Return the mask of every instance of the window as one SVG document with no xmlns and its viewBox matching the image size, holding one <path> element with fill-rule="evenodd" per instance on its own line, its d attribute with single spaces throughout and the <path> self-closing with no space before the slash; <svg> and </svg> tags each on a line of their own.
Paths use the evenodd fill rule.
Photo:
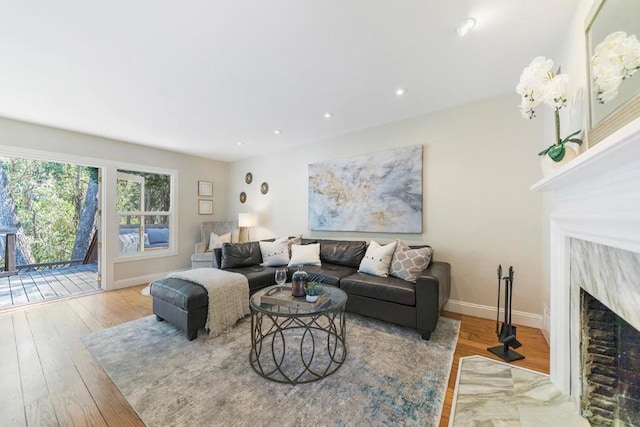
<svg viewBox="0 0 640 427">
<path fill-rule="evenodd" d="M 116 205 L 119 221 L 119 252 L 123 254 L 151 252 L 170 248 L 170 239 L 173 235 L 171 224 L 172 209 L 171 202 L 171 188 L 172 176 L 165 174 L 118 170 L 117 179 L 117 200 Z"/>
</svg>

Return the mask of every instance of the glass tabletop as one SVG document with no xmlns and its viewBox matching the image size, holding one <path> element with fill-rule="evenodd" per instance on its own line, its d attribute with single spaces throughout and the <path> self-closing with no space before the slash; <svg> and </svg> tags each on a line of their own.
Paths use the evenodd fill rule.
<svg viewBox="0 0 640 427">
<path fill-rule="evenodd" d="M 276 315 L 297 316 L 306 316 L 325 313 L 337 310 L 343 307 L 347 300 L 347 294 L 338 287 L 327 285 L 321 285 L 322 290 L 329 295 L 329 299 L 325 302 L 316 304 L 306 303 L 303 296 L 295 299 L 303 304 L 296 306 L 276 304 L 262 302 L 262 297 L 272 295 L 283 289 L 290 289 L 291 284 L 289 283 L 282 286 L 278 285 L 268 287 L 261 290 L 252 295 L 250 299 L 250 305 L 253 310 L 259 312 Z"/>
</svg>

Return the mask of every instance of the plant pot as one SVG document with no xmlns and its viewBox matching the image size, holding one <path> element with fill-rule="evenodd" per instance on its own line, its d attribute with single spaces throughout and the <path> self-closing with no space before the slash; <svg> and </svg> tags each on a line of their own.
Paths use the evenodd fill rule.
<svg viewBox="0 0 640 427">
<path fill-rule="evenodd" d="M 547 153 L 541 157 L 541 166 L 544 176 L 550 175 L 554 173 L 572 160 L 576 158 L 577 156 L 576 152 L 571 148 L 565 145 L 565 154 L 562 160 L 558 162 L 551 159 Z"/>
<path fill-rule="evenodd" d="M 320 295 L 306 295 L 306 301 L 312 303 L 316 302 L 318 300 L 319 296 Z"/>
</svg>

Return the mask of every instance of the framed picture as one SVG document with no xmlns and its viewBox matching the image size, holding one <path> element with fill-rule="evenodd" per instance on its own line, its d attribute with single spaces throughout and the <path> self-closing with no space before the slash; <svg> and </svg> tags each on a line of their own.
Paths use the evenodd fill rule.
<svg viewBox="0 0 640 427">
<path fill-rule="evenodd" d="M 201 196 L 213 196 L 213 187 L 212 182 L 206 181 L 198 181 L 198 195 Z"/>
<path fill-rule="evenodd" d="M 213 214 L 213 201 L 211 200 L 205 200 L 199 199 L 198 202 L 198 214 L 203 215 L 209 215 Z"/>
</svg>

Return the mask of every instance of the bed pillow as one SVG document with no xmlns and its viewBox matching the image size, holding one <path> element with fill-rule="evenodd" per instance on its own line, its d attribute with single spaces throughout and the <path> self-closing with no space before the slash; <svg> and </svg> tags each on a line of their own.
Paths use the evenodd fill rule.
<svg viewBox="0 0 640 427">
<path fill-rule="evenodd" d="M 259 243 L 263 264 L 266 266 L 286 266 L 290 260 L 288 244 L 287 242 L 266 242 L 260 241 Z"/>
<path fill-rule="evenodd" d="M 310 265 L 321 266 L 320 255 L 320 244 L 316 243 L 316 244 L 301 245 L 291 244 L 291 250 L 292 252 L 290 261 L 288 265 L 289 267 L 301 265 Z"/>
<path fill-rule="evenodd" d="M 210 235 L 209 245 L 207 251 L 212 251 L 212 250 L 217 248 L 221 248 L 223 243 L 231 243 L 231 234 L 230 232 L 222 235 L 217 235 L 216 233 L 212 232 Z"/>
<path fill-rule="evenodd" d="M 415 283 L 419 274 L 426 269 L 431 261 L 433 253 L 433 249 L 428 246 L 412 249 L 403 242 L 398 239 L 396 249 L 393 256 L 389 271 L 390 275 L 410 282 Z"/>
<path fill-rule="evenodd" d="M 372 240 L 359 266 L 358 272 L 374 275 L 380 277 L 388 277 L 389 273 L 389 268 L 393 254 L 396 248 L 396 241 L 383 246 Z"/>
</svg>

